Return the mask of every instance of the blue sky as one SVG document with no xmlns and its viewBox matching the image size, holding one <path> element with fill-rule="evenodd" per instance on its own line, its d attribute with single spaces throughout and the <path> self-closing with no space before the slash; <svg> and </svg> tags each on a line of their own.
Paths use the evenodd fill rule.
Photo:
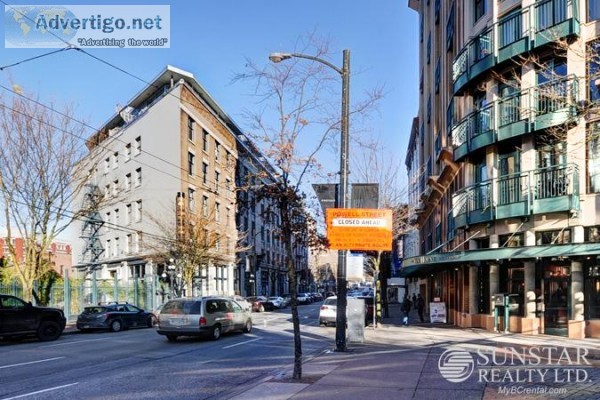
<svg viewBox="0 0 600 400">
<path fill-rule="evenodd" d="M 171 32 L 169 49 L 86 49 L 91 53 L 147 81 L 151 80 L 168 64 L 190 71 L 229 115 L 243 128 L 242 110 L 254 100 L 247 96 L 249 90 L 240 83 L 232 83 L 233 74 L 244 71 L 245 59 L 268 63 L 268 53 L 276 51 L 291 51 L 295 40 L 313 30 L 320 36 L 330 38 L 332 48 L 340 57 L 329 61 L 341 66 L 343 48 L 351 49 L 351 70 L 361 74 L 353 74 L 351 82 L 351 98 L 380 85 L 385 85 L 387 94 L 380 104 L 379 113 L 372 120 L 372 133 L 381 136 L 387 148 L 404 160 L 412 119 L 418 111 L 418 15 L 407 6 L 407 0 L 381 0 L 370 2 L 354 0 L 306 0 L 300 1 L 250 0 L 221 0 L 217 1 L 172 1 L 170 7 Z M 73 103 L 77 108 L 78 115 L 95 127 L 101 126 L 114 113 L 117 103 L 122 105 L 143 87 L 144 83 L 75 51 L 68 51 L 0 71 L 0 82 L 6 84 L 10 79 L 30 92 L 38 93 L 43 101 L 54 100 L 59 103 Z M 44 52 L 49 49 L 2 49 L 0 53 L 0 65 L 4 66 Z M 166 4 L 166 1 L 140 1 L 130 0 L 126 4 Z M 94 0 L 84 4 L 117 4 L 117 2 Z M 32 1 L 11 1 L 13 5 L 37 3 Z M 82 4 L 82 2 L 61 1 L 54 4 Z"/>
</svg>

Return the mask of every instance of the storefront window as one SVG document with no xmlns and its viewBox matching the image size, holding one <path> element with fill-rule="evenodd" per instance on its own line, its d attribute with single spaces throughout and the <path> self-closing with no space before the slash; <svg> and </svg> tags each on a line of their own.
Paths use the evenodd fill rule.
<svg viewBox="0 0 600 400">
<path fill-rule="evenodd" d="M 585 290 L 586 294 L 585 315 L 585 319 L 596 319 L 600 318 L 600 266 L 596 265 L 597 266 L 590 266 L 586 269 Z"/>
</svg>

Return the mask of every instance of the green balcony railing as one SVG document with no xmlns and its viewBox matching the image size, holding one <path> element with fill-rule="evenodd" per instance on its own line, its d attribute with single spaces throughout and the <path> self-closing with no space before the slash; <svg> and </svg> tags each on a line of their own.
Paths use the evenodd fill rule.
<svg viewBox="0 0 600 400">
<path fill-rule="evenodd" d="M 487 106 L 469 114 L 452 126 L 451 133 L 455 161 L 459 160 L 470 153 L 491 144 L 522 135 L 530 132 L 557 126 L 576 116 L 577 104 L 580 97 L 578 79 L 572 75 L 541 84 L 535 87 L 522 90 L 499 99 Z"/>
<path fill-rule="evenodd" d="M 467 43 L 456 56 L 453 65 L 453 76 L 454 94 L 459 93 L 467 83 L 485 71 L 504 61 L 525 53 L 533 49 L 567 36 L 579 34 L 580 26 L 578 18 L 579 0 L 546 0 L 536 2 L 530 6 L 505 16 Z"/>
<path fill-rule="evenodd" d="M 577 166 L 573 164 L 565 164 L 507 175 L 477 183 L 460 190 L 453 195 L 453 214 L 456 227 L 462 227 L 471 224 L 516 217 L 553 212 L 579 210 L 579 172 Z"/>
</svg>

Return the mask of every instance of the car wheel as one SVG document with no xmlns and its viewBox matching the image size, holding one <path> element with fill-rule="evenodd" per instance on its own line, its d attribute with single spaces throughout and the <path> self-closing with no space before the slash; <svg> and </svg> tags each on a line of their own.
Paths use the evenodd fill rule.
<svg viewBox="0 0 600 400">
<path fill-rule="evenodd" d="M 151 316 L 149 316 L 146 322 L 146 326 L 149 328 L 152 328 L 154 325 L 154 318 Z"/>
<path fill-rule="evenodd" d="M 110 323 L 110 330 L 113 332 L 118 332 L 122 330 L 123 329 L 123 325 L 121 321 L 122 320 L 116 319 Z"/>
<path fill-rule="evenodd" d="M 60 326 L 57 322 L 53 321 L 43 321 L 40 325 L 37 332 L 37 336 L 39 340 L 43 341 L 47 341 L 56 340 L 60 336 L 62 332 Z"/>
<path fill-rule="evenodd" d="M 243 332 L 246 333 L 250 333 L 252 329 L 252 321 L 248 319 L 243 329 Z"/>
<path fill-rule="evenodd" d="M 212 329 L 211 339 L 216 341 L 217 340 L 220 338 L 221 334 L 221 326 L 219 325 L 215 325 Z"/>
<path fill-rule="evenodd" d="M 264 312 L 265 310 L 265 309 L 264 305 L 261 304 L 258 309 L 258 312 Z"/>
<path fill-rule="evenodd" d="M 177 341 L 178 336 L 176 335 L 166 335 L 168 341 L 173 342 Z"/>
</svg>

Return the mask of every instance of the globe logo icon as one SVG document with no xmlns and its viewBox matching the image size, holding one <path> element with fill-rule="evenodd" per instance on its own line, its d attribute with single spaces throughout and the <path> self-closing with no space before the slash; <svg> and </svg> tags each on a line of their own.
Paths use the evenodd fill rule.
<svg viewBox="0 0 600 400">
<path fill-rule="evenodd" d="M 5 47 L 65 47 L 67 43 L 77 34 L 77 30 L 72 29 L 67 26 L 62 26 L 58 29 L 48 29 L 48 22 L 54 19 L 71 20 L 76 17 L 68 8 L 61 6 L 16 6 L 5 8 L 4 18 L 5 32 Z"/>
<path fill-rule="evenodd" d="M 438 367 L 441 374 L 447 381 L 454 383 L 461 383 L 468 379 L 474 370 L 474 359 L 468 351 L 454 350 L 450 349 L 445 351 L 440 357 L 438 363 Z"/>
</svg>

